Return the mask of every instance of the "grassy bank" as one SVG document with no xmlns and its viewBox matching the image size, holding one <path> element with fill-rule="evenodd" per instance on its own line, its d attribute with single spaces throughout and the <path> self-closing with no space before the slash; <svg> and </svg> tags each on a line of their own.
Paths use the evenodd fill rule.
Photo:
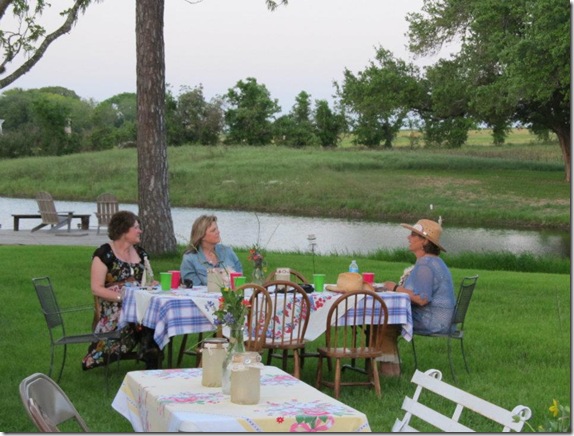
<svg viewBox="0 0 574 436">
<path fill-rule="evenodd" d="M 531 423 L 534 427 L 545 422 L 553 398 L 569 405 L 570 397 L 571 315 L 570 274 L 529 273 L 485 270 L 475 266 L 450 267 L 456 284 L 465 276 L 476 274 L 480 276 L 465 326 L 465 348 L 471 372 L 466 374 L 458 346 L 453 349 L 459 387 L 507 409 L 523 403 L 533 410 Z M 16 246 L 1 246 L 0 263 L 9 274 L 5 274 L 1 291 L 3 303 L 0 319 L 3 329 L 0 344 L 4 357 L 1 364 L 4 381 L 0 388 L 0 430 L 6 432 L 28 432 L 35 431 L 18 399 L 18 384 L 26 376 L 34 372 L 47 372 L 49 365 L 49 349 L 46 328 L 30 278 L 46 275 L 51 277 L 61 305 L 65 307 L 92 305 L 92 298 L 89 289 L 89 264 L 94 247 Z M 67 364 L 61 384 L 94 432 L 132 432 L 131 424 L 111 408 L 111 403 L 126 371 L 143 369 L 143 365 L 130 361 L 122 362 L 119 370 L 113 365 L 109 396 L 105 390 L 103 369 L 82 372 L 80 362 L 86 350 L 82 345 L 70 347 Z M 383 396 L 379 400 L 371 390 L 361 387 L 342 388 L 341 401 L 367 414 L 372 431 L 389 432 L 395 419 L 401 416 L 400 407 L 405 395 L 412 396 L 414 390 L 409 381 L 414 369 L 411 344 L 401 339 L 399 343 L 403 376 L 395 379 L 383 378 L 381 382 Z M 446 354 L 446 342 L 436 339 L 416 338 L 420 369 L 436 368 L 442 371 L 445 381 L 453 383 Z M 377 281 L 396 280 L 413 260 L 393 261 L 356 257 L 361 269 L 375 271 Z M 311 276 L 314 264 L 305 253 L 267 253 L 270 267 L 289 266 Z M 330 256 L 315 256 L 314 270 L 325 272 L 329 283 L 348 266 L 348 257 Z M 155 273 L 180 267 L 180 256 L 151 259 Z M 91 317 L 71 315 L 68 327 L 71 333 L 90 329 Z M 313 386 L 316 360 L 310 359 L 305 362 L 302 379 Z M 481 432 L 501 431 L 487 423 L 477 422 L 471 425 Z M 238 255 L 249 273 L 246 250 L 237 250 Z M 310 351 L 323 341 L 322 337 L 309 346 Z M 192 365 L 192 359 L 188 356 L 185 365 Z M 179 338 L 175 338 L 175 350 L 179 347 Z"/>
<path fill-rule="evenodd" d="M 497 147 L 486 145 L 469 145 L 457 150 L 414 148 L 399 146 L 392 150 L 370 150 L 359 148 L 341 148 L 332 151 L 312 148 L 297 149 L 270 146 L 260 147 L 234 146 L 222 147 L 186 146 L 168 148 L 170 187 L 170 200 L 172 206 L 267 212 L 305 216 L 353 218 L 379 222 L 415 221 L 421 217 L 443 218 L 445 225 L 496 228 L 570 229 L 570 185 L 564 181 L 564 172 L 558 145 L 521 142 L 516 144 Z M 32 198 L 39 189 L 49 191 L 58 200 L 94 201 L 98 194 L 107 191 L 115 193 L 121 202 L 137 203 L 137 155 L 134 149 L 115 150 L 58 157 L 32 158 L 0 161 L 0 196 Z"/>
</svg>

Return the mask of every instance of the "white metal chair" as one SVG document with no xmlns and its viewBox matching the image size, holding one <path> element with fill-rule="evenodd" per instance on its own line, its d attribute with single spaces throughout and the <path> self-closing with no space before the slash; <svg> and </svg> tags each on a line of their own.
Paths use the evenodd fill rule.
<svg viewBox="0 0 574 436">
<path fill-rule="evenodd" d="M 422 430 L 421 425 L 428 427 L 423 430 L 430 433 L 438 431 L 459 433 L 477 431 L 469 427 L 470 423 L 483 421 L 476 420 L 478 415 L 502 426 L 502 430 L 492 430 L 506 432 L 514 431 L 520 432 L 524 424 L 531 416 L 531 411 L 529 407 L 520 405 L 510 411 L 442 381 L 442 373 L 435 369 L 430 369 L 423 373 L 416 369 L 411 381 L 417 386 L 412 398 L 406 396 L 402 404 L 405 415 L 401 420 L 397 419 L 392 428 L 392 432 L 418 432 Z M 440 407 L 446 401 L 450 403 L 448 408 Z M 449 410 L 448 414 L 438 410 Z"/>
</svg>

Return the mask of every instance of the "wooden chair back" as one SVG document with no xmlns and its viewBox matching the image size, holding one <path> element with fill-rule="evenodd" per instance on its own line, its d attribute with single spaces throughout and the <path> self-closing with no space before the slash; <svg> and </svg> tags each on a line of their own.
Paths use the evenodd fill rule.
<svg viewBox="0 0 574 436">
<path fill-rule="evenodd" d="M 97 210 L 96 215 L 98 222 L 97 232 L 99 235 L 100 227 L 107 227 L 112 217 L 119 209 L 119 205 L 117 199 L 113 194 L 109 193 L 103 193 L 98 196 L 97 201 Z"/>
<path fill-rule="evenodd" d="M 56 208 L 52 197 L 50 193 L 41 191 L 36 194 L 36 199 L 39 213 L 40 213 L 43 224 L 57 225 L 61 223 L 62 219 L 56 210 Z"/>
<path fill-rule="evenodd" d="M 250 299 L 250 306 L 247 315 L 247 323 L 245 335 L 245 345 L 246 351 L 252 351 L 261 352 L 265 343 L 268 329 L 272 314 L 272 310 L 273 306 L 271 297 L 267 289 L 259 285 L 251 283 L 247 283 L 237 288 L 237 290 L 243 290 L 252 289 L 252 293 Z"/>
<path fill-rule="evenodd" d="M 270 293 L 273 305 L 273 311 L 269 325 L 269 330 L 264 347 L 269 350 L 267 364 L 271 363 L 272 357 L 280 357 L 282 361 L 282 366 L 285 371 L 290 350 L 293 358 L 293 374 L 296 378 L 300 378 L 301 365 L 300 360 L 300 352 L 305 346 L 305 336 L 311 312 L 311 301 L 304 289 L 296 283 L 289 281 L 274 280 L 262 285 Z M 280 355 L 274 355 L 273 350 L 283 353 Z M 281 288 L 281 292 L 275 291 Z"/>
</svg>

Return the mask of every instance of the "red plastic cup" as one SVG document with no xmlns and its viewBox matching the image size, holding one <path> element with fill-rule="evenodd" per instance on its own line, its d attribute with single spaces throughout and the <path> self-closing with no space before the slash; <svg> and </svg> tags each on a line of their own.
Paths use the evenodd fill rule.
<svg viewBox="0 0 574 436">
<path fill-rule="evenodd" d="M 242 276 L 242 273 L 238 272 L 230 272 L 230 285 L 232 290 L 236 289 L 235 288 L 235 278 L 238 277 Z"/>
<path fill-rule="evenodd" d="M 169 272 L 172 274 L 171 283 L 171 288 L 173 289 L 177 289 L 180 287 L 181 281 L 181 275 L 179 270 L 172 270 L 167 272 Z"/>
<path fill-rule="evenodd" d="M 373 285 L 374 281 L 374 276 L 376 275 L 372 272 L 364 272 L 363 274 L 362 272 L 363 280 L 366 282 L 372 285 Z"/>
</svg>

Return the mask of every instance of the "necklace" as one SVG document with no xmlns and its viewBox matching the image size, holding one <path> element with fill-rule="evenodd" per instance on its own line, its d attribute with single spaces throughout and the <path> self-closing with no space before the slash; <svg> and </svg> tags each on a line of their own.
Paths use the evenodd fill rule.
<svg viewBox="0 0 574 436">
<path fill-rule="evenodd" d="M 120 255 L 119 258 L 125 261 L 131 261 L 131 251 L 132 247 L 130 244 L 126 249 L 122 250 L 121 251 L 114 240 L 113 245 L 113 251 L 117 254 L 115 255 Z"/>
<path fill-rule="evenodd" d="M 210 263 L 215 264 L 218 262 L 218 258 L 215 252 L 209 252 L 205 251 L 204 254 L 206 258 Z"/>
</svg>

